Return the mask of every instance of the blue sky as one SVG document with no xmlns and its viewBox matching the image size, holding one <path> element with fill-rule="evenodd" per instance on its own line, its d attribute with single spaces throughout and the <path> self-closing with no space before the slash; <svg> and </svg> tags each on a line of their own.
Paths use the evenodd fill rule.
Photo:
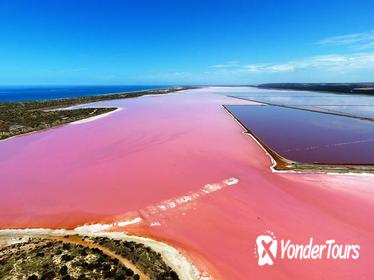
<svg viewBox="0 0 374 280">
<path fill-rule="evenodd" d="M 337 82 L 374 81 L 374 1 L 350 1 L 332 0 L 328 1 L 232 0 L 223 1 L 199 0 L 169 0 L 124 0 L 120 1 L 88 0 L 23 0 L 0 0 L 0 85 L 105 84 L 251 84 L 267 82 Z"/>
</svg>

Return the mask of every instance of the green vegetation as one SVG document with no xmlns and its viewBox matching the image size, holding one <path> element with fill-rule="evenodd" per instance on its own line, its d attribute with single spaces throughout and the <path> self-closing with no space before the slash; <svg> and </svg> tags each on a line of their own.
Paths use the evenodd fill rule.
<svg viewBox="0 0 374 280">
<path fill-rule="evenodd" d="M 92 241 L 99 244 L 104 247 L 124 257 L 130 261 L 148 276 L 152 280 L 175 280 L 179 279 L 177 273 L 170 268 L 165 262 L 162 257 L 161 254 L 142 244 L 134 242 L 112 239 L 104 237 L 98 237 L 94 238 L 91 238 Z"/>
<path fill-rule="evenodd" d="M 91 117 L 115 110 L 115 108 L 94 108 L 70 110 L 56 110 L 52 111 L 38 110 L 32 110 L 0 108 L 0 140 L 17 135 L 58 126 L 64 124 L 80 120 L 89 117 Z"/>
<path fill-rule="evenodd" d="M 123 265 L 117 260 L 105 254 L 100 250 L 95 248 L 90 248 L 77 244 L 64 243 L 61 241 L 36 238 L 30 238 L 27 242 L 23 243 L 14 244 L 0 249 L 0 279 L 60 279 L 64 280 L 75 279 L 79 280 L 88 279 L 122 279 L 127 280 L 139 279 L 139 275 L 135 274 L 132 270 Z"/>
<path fill-rule="evenodd" d="M 77 235 L 57 237 L 32 237 L 25 237 L 17 239 L 16 244 L 6 245 L 0 248 L 0 279 L 8 280 L 13 279 L 33 279 L 37 280 L 46 279 L 58 279 L 65 280 L 72 279 L 76 280 L 91 279 L 109 279 L 138 280 L 141 278 L 148 278 L 152 280 L 178 280 L 179 278 L 176 272 L 166 264 L 161 254 L 155 251 L 146 245 L 139 243 L 102 237 L 85 237 Z"/>
<path fill-rule="evenodd" d="M 115 110 L 117 108 L 92 108 L 55 110 L 86 103 L 136 97 L 152 94 L 165 94 L 170 92 L 179 91 L 187 88 L 178 87 L 174 88 L 125 93 L 112 94 L 96 96 L 91 96 L 61 99 L 36 101 L 16 102 L 0 102 L 0 140 L 17 135 L 23 134 L 53 127 L 102 114 Z"/>
</svg>

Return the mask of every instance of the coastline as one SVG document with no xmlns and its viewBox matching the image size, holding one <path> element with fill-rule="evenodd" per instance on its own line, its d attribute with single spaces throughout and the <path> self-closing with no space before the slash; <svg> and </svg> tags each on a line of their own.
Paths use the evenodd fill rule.
<svg viewBox="0 0 374 280">
<path fill-rule="evenodd" d="M 104 113 L 91 117 L 84 118 L 76 121 L 71 122 L 63 123 L 59 125 L 42 129 L 30 131 L 30 132 L 19 134 L 9 137 L 8 137 L 4 139 L 0 139 L 0 143 L 3 142 L 18 138 L 24 136 L 30 135 L 44 131 L 50 130 L 52 129 L 56 129 L 65 125 L 77 124 L 81 124 L 86 123 L 99 119 L 103 118 L 110 115 L 115 112 L 117 112 L 121 110 L 121 108 L 117 108 L 112 111 L 105 113 Z"/>
<path fill-rule="evenodd" d="M 176 271 L 181 280 L 206 280 L 211 279 L 209 276 L 201 274 L 193 263 L 179 251 L 170 245 L 150 238 L 133 235 L 128 235 L 124 232 L 112 232 L 98 231 L 96 232 L 76 230 L 37 228 L 33 229 L 0 229 L 0 238 L 12 238 L 14 242 L 10 241 L 8 245 L 20 242 L 18 238 L 38 237 L 43 238 L 51 238 L 71 236 L 78 235 L 78 236 L 99 237 L 107 237 L 113 239 L 118 239 L 126 241 L 131 241 L 142 244 L 151 248 L 155 251 L 161 254 L 165 262 L 175 271 Z"/>
<path fill-rule="evenodd" d="M 79 124 L 98 119 L 108 115 L 113 111 L 105 112 L 111 110 L 117 111 L 117 109 L 110 107 L 80 107 L 81 105 L 90 104 L 94 104 L 98 102 L 111 100 L 132 98 L 150 95 L 155 95 L 166 94 L 183 90 L 188 89 L 188 87 L 172 87 L 170 88 L 165 88 L 144 90 L 124 93 L 110 93 L 99 95 L 76 97 L 58 99 L 11 102 L 0 102 L 0 109 L 3 111 L 0 115 L 0 122 L 4 123 L 3 127 L 0 127 L 0 135 L 5 136 L 0 142 L 11 139 L 16 136 L 24 135 L 61 126 L 67 124 Z M 13 116 L 22 116 L 21 122 L 18 118 Z M 31 119 L 34 121 L 29 125 Z M 12 127 L 17 128 L 12 131 Z M 104 112 L 97 112 L 98 110 Z M 37 121 L 35 124 L 35 118 Z"/>
<path fill-rule="evenodd" d="M 122 108 L 116 108 L 115 110 L 105 113 L 91 117 L 86 118 L 76 121 L 67 124 L 71 125 L 75 125 L 82 124 L 90 122 L 107 117 L 108 116 L 115 113 L 116 112 L 118 112 L 122 110 Z"/>
</svg>

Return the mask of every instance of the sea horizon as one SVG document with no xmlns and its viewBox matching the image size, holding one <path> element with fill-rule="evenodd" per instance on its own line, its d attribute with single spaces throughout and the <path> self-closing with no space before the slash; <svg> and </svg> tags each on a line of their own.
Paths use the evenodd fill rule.
<svg viewBox="0 0 374 280">
<path fill-rule="evenodd" d="M 46 100 L 78 97 L 102 95 L 114 93 L 122 93 L 139 91 L 173 87 L 169 85 L 50 85 L 8 85 L 6 86 L 0 86 L 0 102 L 34 101 L 37 100 Z"/>
</svg>

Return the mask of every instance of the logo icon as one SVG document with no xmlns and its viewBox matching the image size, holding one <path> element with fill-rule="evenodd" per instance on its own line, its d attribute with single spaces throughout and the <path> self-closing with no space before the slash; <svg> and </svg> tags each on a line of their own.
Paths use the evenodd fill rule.
<svg viewBox="0 0 374 280">
<path fill-rule="evenodd" d="M 340 243 L 333 239 L 328 239 L 321 243 L 317 243 L 313 237 L 308 238 L 310 242 L 296 243 L 289 239 L 276 238 L 273 232 L 268 230 L 263 234 L 256 237 L 256 244 L 254 248 L 254 254 L 258 261 L 258 265 L 261 266 L 269 265 L 270 266 L 274 264 L 276 257 L 278 261 L 287 260 L 291 261 L 294 260 L 306 260 L 315 261 L 324 259 L 331 260 L 341 259 L 342 260 L 358 260 L 360 253 L 360 245 L 351 243 L 345 244 Z M 278 250 L 278 256 L 276 255 Z"/>
<path fill-rule="evenodd" d="M 276 257 L 277 251 L 277 242 L 276 238 L 273 233 L 274 232 L 268 231 L 266 231 L 265 234 L 257 236 L 256 242 L 257 250 L 255 248 L 255 254 L 258 259 L 258 264 L 259 266 L 268 265 L 273 265 L 274 262 Z"/>
</svg>

